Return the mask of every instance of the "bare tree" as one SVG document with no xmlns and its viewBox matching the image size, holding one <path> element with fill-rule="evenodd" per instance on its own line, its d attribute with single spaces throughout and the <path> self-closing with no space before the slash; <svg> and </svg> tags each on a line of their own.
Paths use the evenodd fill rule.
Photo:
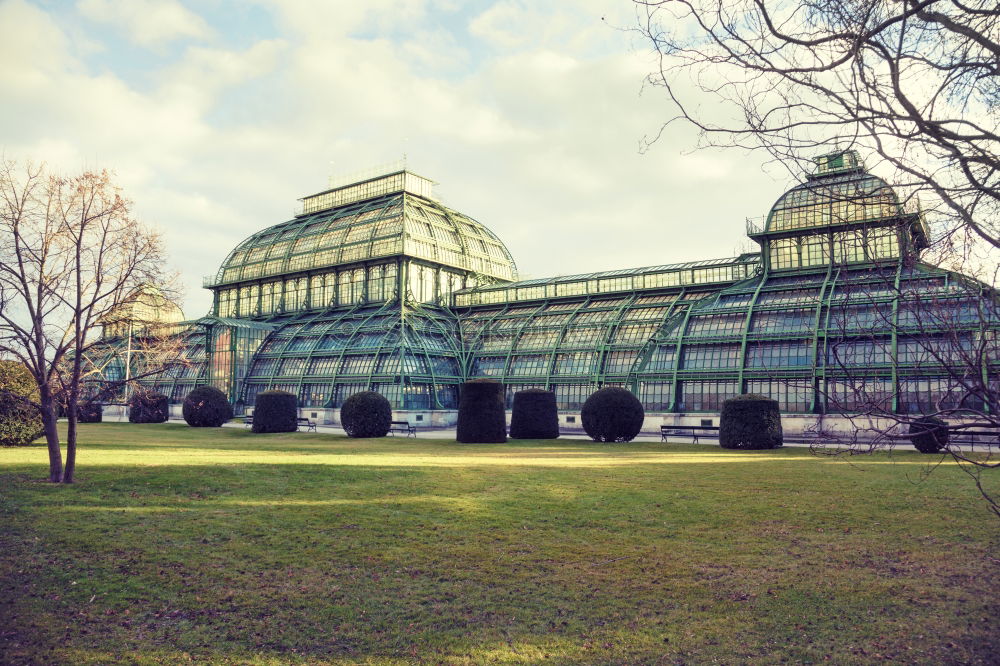
<svg viewBox="0 0 1000 666">
<path fill-rule="evenodd" d="M 994 248 L 1000 248 L 1000 10 L 995 0 L 767 0 L 636 0 L 640 34 L 659 54 L 659 65 L 647 81 L 664 88 L 677 113 L 659 130 L 676 121 L 691 123 L 700 131 L 702 145 L 764 149 L 797 177 L 809 171 L 813 156 L 856 147 L 864 155 L 877 155 L 894 170 L 889 179 L 908 188 L 909 197 L 920 193 L 926 207 L 936 211 L 943 232 L 963 231 Z"/>
<path fill-rule="evenodd" d="M 824 431 L 814 450 L 830 453 L 866 453 L 910 442 L 913 433 L 926 431 L 928 416 L 948 423 L 949 438 L 942 451 L 970 475 L 993 511 L 1000 517 L 1000 500 L 983 485 L 983 471 L 1000 468 L 998 438 L 1000 429 L 1000 378 L 996 372 L 1000 357 L 1000 299 L 993 288 L 961 275 L 938 270 L 911 273 L 909 281 L 890 280 L 875 270 L 835 296 L 830 306 L 824 363 L 827 381 L 819 387 L 826 412 L 846 421 L 850 427 Z M 824 426 L 821 416 L 818 431 Z"/>
<path fill-rule="evenodd" d="M 81 378 L 87 374 L 86 351 L 97 343 L 100 323 L 113 315 L 133 292 L 143 285 L 158 285 L 164 281 L 164 259 L 161 238 L 132 217 L 130 201 L 124 197 L 107 172 L 85 172 L 69 178 L 50 174 L 45 167 L 29 164 L 23 167 L 7 159 L 0 167 L 0 354 L 18 358 L 32 373 L 40 391 L 37 405 L 42 415 L 49 456 L 49 481 L 72 483 L 76 460 L 78 403 L 81 397 Z M 68 421 L 65 466 L 57 427 L 56 398 L 64 401 Z"/>
</svg>

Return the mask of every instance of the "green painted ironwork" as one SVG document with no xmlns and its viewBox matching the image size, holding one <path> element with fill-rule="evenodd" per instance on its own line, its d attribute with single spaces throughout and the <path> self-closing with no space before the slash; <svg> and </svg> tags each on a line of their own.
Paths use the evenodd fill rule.
<svg viewBox="0 0 1000 666">
<path fill-rule="evenodd" d="M 233 401 L 251 404 L 256 393 L 270 386 L 295 391 L 302 405 L 336 407 L 348 391 L 373 389 L 387 394 L 396 409 L 453 409 L 459 384 L 473 377 L 491 377 L 508 384 L 508 392 L 531 386 L 555 390 L 561 410 L 574 410 L 596 387 L 629 386 L 654 411 L 715 411 L 726 396 L 752 389 L 773 394 L 787 411 L 824 413 L 835 399 L 850 403 L 853 388 L 890 398 L 890 410 L 923 410 L 932 402 L 951 404 L 946 364 L 929 352 L 947 345 L 1000 338 L 996 294 L 968 280 L 918 260 L 929 234 L 921 211 L 903 205 L 885 182 L 866 172 L 855 154 L 845 154 L 836 159 L 821 158 L 818 172 L 780 197 L 763 223 L 748 222 L 748 234 L 761 244 L 761 252 L 720 259 L 513 282 L 515 263 L 498 238 L 482 225 L 432 199 L 427 181 L 403 170 L 304 198 L 304 214 L 254 234 L 238 246 L 207 282 L 216 294 L 213 316 L 187 324 L 188 367 L 156 382 L 175 401 L 196 384 L 211 382 L 230 391 Z M 983 378 L 995 378 L 999 361 L 995 343 L 980 365 Z M 122 352 L 122 342 L 108 338 L 103 363 Z"/>
</svg>

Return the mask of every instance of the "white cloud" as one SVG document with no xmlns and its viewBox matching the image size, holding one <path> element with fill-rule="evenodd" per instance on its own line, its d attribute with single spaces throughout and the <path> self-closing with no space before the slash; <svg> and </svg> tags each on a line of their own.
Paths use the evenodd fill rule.
<svg viewBox="0 0 1000 666">
<path fill-rule="evenodd" d="M 158 48 L 179 39 L 207 39 L 213 34 L 207 23 L 199 16 L 186 8 L 176 0 L 79 0 L 76 6 L 78 11 L 87 18 L 97 22 L 110 24 L 123 33 L 131 41 L 143 47 Z"/>
<path fill-rule="evenodd" d="M 114 168 L 141 218 L 163 228 L 171 255 L 188 288 L 187 315 L 196 317 L 209 307 L 201 282 L 245 236 L 290 217 L 296 198 L 323 189 L 333 161 L 338 172 L 351 172 L 407 154 L 417 171 L 438 181 L 444 202 L 488 224 L 509 246 L 522 270 L 535 277 L 726 256 L 743 238 L 743 216 L 763 214 L 782 188 L 751 168 L 735 168 L 728 154 L 681 155 L 693 142 L 684 129 L 671 132 L 645 156 L 638 153 L 639 139 L 658 128 L 666 109 L 658 95 L 638 95 L 648 63 L 626 49 L 620 34 L 600 23 L 596 2 L 581 3 L 581 11 L 543 13 L 518 4 L 525 40 L 504 42 L 498 53 L 479 49 L 470 28 L 429 17 L 435 3 L 286 2 L 274 5 L 276 33 L 242 47 L 190 46 L 165 66 L 142 78 L 153 86 L 140 91 L 112 70 L 97 74 L 54 18 L 21 0 L 0 4 L 0 84 L 6 92 L 0 115 L 8 140 L 2 149 L 11 156 L 55 159 L 70 170 L 86 166 Z M 24 25 L 45 40 L 23 38 Z"/>
</svg>

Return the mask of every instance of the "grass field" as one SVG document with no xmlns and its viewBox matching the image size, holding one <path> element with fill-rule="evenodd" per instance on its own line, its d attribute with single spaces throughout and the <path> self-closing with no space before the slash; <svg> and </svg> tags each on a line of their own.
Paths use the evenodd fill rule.
<svg viewBox="0 0 1000 666">
<path fill-rule="evenodd" d="M 705 446 L 646 444 L 605 445 L 569 440 L 473 446 L 425 439 L 352 440 L 325 434 L 253 435 L 242 429 L 193 429 L 180 425 L 84 424 L 77 485 L 48 485 L 45 448 L 0 449 L 0 662 L 49 664 L 520 663 L 668 664 L 739 663 L 861 663 L 994 664 L 1000 662 L 999 525 L 962 471 L 946 463 L 926 477 L 928 457 L 913 453 L 845 459 L 813 456 L 805 449 L 736 453 Z"/>
</svg>

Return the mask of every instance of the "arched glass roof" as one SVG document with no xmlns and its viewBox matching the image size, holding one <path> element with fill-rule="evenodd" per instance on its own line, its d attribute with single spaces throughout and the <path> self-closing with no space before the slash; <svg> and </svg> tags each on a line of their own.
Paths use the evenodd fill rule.
<svg viewBox="0 0 1000 666">
<path fill-rule="evenodd" d="M 258 393 L 269 388 L 285 390 L 299 395 L 299 405 L 317 407 L 338 407 L 348 396 L 360 391 L 375 390 L 387 397 L 396 409 L 452 409 L 457 407 L 457 388 L 464 376 L 455 318 L 450 312 L 436 306 L 394 302 L 378 306 L 368 305 L 332 309 L 284 320 L 257 351 L 249 368 L 242 398 L 247 405 L 253 404 Z"/>
<path fill-rule="evenodd" d="M 1000 315 L 993 300 L 982 298 L 980 287 L 936 267 L 918 263 L 912 267 L 868 265 L 794 275 L 766 276 L 736 284 L 692 306 L 686 316 L 671 318 L 639 356 L 632 378 L 647 409 L 680 412 L 718 411 L 723 401 L 741 392 L 762 393 L 777 399 L 783 412 L 858 411 L 867 406 L 906 412 L 976 406 L 976 399 L 949 374 L 949 365 L 967 363 L 985 343 L 981 330 L 1000 328 Z M 946 407 L 933 407 L 935 399 Z"/>
<path fill-rule="evenodd" d="M 215 286 L 399 255 L 419 258 L 507 281 L 515 279 L 516 267 L 511 254 L 497 236 L 478 221 L 448 208 L 434 200 L 405 190 L 302 214 L 294 219 L 257 232 L 238 245 L 225 260 L 216 275 L 206 278 L 206 286 Z"/>
<path fill-rule="evenodd" d="M 857 168 L 833 174 L 821 173 L 810 176 L 808 181 L 791 189 L 779 198 L 768 214 L 765 231 L 772 232 L 872 221 L 902 215 L 904 211 L 894 190 L 882 179 Z"/>
</svg>

